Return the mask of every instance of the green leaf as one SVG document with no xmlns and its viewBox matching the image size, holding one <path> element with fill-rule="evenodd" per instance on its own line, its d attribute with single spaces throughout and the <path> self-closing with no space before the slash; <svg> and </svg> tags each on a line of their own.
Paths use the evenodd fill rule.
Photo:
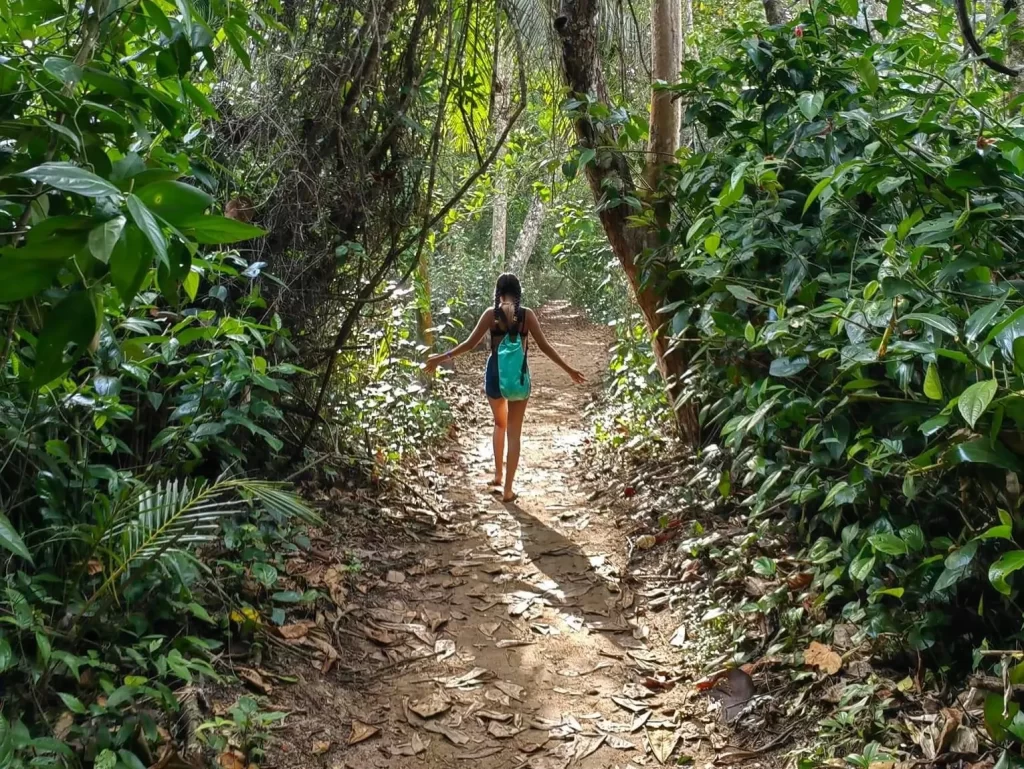
<svg viewBox="0 0 1024 769">
<path fill-rule="evenodd" d="M 929 399 L 939 401 L 944 399 L 940 376 L 937 367 L 934 363 L 929 363 L 924 382 L 924 393 Z"/>
<path fill-rule="evenodd" d="M 967 341 L 972 342 L 985 330 L 996 316 L 1003 305 L 1005 301 L 1005 297 L 1001 299 L 984 306 L 975 311 L 967 320 L 965 326 L 965 337 Z"/>
<path fill-rule="evenodd" d="M 776 562 L 772 559 L 767 557 L 760 557 L 754 560 L 753 565 L 754 572 L 761 576 L 768 577 L 774 576 L 777 570 Z"/>
<path fill-rule="evenodd" d="M 748 321 L 744 329 L 744 337 L 747 342 L 751 344 L 755 343 L 756 337 L 756 330 L 752 324 Z"/>
<path fill-rule="evenodd" d="M 89 713 L 84 704 L 76 697 L 67 693 L 59 693 L 60 697 L 70 712 L 81 715 Z"/>
<path fill-rule="evenodd" d="M 808 196 L 805 202 L 803 209 L 802 214 L 806 214 L 812 204 L 831 183 L 834 177 L 830 176 L 819 181 Z"/>
<path fill-rule="evenodd" d="M 904 2 L 901 0 L 889 0 L 886 11 L 886 21 L 891 26 L 896 26 L 902 19 Z"/>
<path fill-rule="evenodd" d="M 0 637 L 0 674 L 10 669 L 15 664 L 14 654 L 9 642 L 4 637 Z"/>
<path fill-rule="evenodd" d="M 150 19 L 155 27 L 168 39 L 172 38 L 174 34 L 171 24 L 164 12 L 151 0 L 142 0 L 142 5 L 146 14 Z"/>
<path fill-rule="evenodd" d="M 278 582 L 278 572 L 273 566 L 263 563 L 254 563 L 252 566 L 252 573 L 254 578 L 260 583 L 267 588 L 273 587 Z"/>
<path fill-rule="evenodd" d="M 54 187 L 63 191 L 88 197 L 104 197 L 108 196 L 120 199 L 121 194 L 117 187 L 104 179 L 86 170 L 65 162 L 50 162 L 15 175 Z"/>
<path fill-rule="evenodd" d="M 182 287 L 188 296 L 190 300 L 195 300 L 200 283 L 199 273 L 190 270 L 182 282 Z"/>
<path fill-rule="evenodd" d="M 990 582 L 997 591 L 1005 595 L 1009 595 L 1011 591 L 1010 587 L 1006 581 L 1007 577 L 1024 566 L 1024 550 L 1014 550 L 1003 554 L 989 569 L 988 576 Z"/>
<path fill-rule="evenodd" d="M 7 303 L 29 298 L 50 287 L 56 279 L 58 274 L 69 258 L 85 245 L 85 241 L 82 237 L 60 236 L 35 242 L 31 242 L 19 248 L 0 248 L 0 302 Z"/>
<path fill-rule="evenodd" d="M 128 209 L 140 231 L 146 236 L 154 251 L 160 264 L 169 265 L 168 254 L 168 245 L 162 229 L 152 213 L 138 197 L 133 194 L 129 194 L 127 200 Z"/>
<path fill-rule="evenodd" d="M 93 295 L 88 291 L 76 291 L 65 298 L 48 312 L 36 346 L 36 366 L 34 371 L 33 382 L 36 387 L 42 387 L 66 373 L 74 361 L 65 357 L 65 350 L 70 343 L 76 345 L 78 355 L 90 343 L 97 330 L 99 319 Z"/>
<path fill-rule="evenodd" d="M 57 57 L 48 57 L 43 62 L 43 69 L 62 82 L 69 84 L 77 83 L 82 77 L 83 73 L 82 68 L 70 60 Z"/>
<path fill-rule="evenodd" d="M 951 320 L 937 315 L 925 313 L 911 313 L 902 317 L 901 320 L 917 320 L 941 331 L 955 338 L 958 334 L 957 329 Z"/>
<path fill-rule="evenodd" d="M 186 80 L 182 80 L 182 86 L 190 101 L 207 116 L 215 120 L 219 119 L 218 111 L 205 95 L 194 85 Z"/>
<path fill-rule="evenodd" d="M 704 243 L 705 251 L 711 256 L 715 256 L 719 247 L 721 240 L 721 235 L 717 232 L 711 234 L 705 238 Z"/>
<path fill-rule="evenodd" d="M 187 235 L 194 237 L 198 243 L 209 245 L 216 245 L 233 243 L 261 237 L 266 234 L 265 230 L 255 226 L 222 216 L 209 215 L 195 218 L 182 222 L 181 226 Z"/>
<path fill-rule="evenodd" d="M 800 94 L 797 100 L 798 107 L 804 116 L 808 121 L 813 120 L 820 112 L 824 103 L 824 93 L 820 92 L 805 92 Z"/>
<path fill-rule="evenodd" d="M 582 149 L 580 153 L 578 162 L 580 167 L 584 167 L 594 160 L 596 156 L 596 151 L 592 148 L 587 147 Z"/>
<path fill-rule="evenodd" d="M 152 254 L 149 244 L 139 229 L 134 225 L 129 225 L 125 229 L 112 252 L 109 263 L 112 282 L 117 290 L 123 304 L 128 307 L 140 289 L 151 266 Z"/>
<path fill-rule="evenodd" d="M 3 513 L 0 513 L 0 546 L 32 563 L 31 556 L 23 540 L 10 521 Z"/>
<path fill-rule="evenodd" d="M 871 573 L 875 565 L 875 559 L 873 555 L 869 557 L 860 557 L 851 562 L 849 569 L 850 575 L 855 581 L 864 582 Z"/>
<path fill-rule="evenodd" d="M 177 227 L 185 222 L 200 216 L 215 203 L 213 197 L 196 187 L 178 181 L 165 180 L 146 185 L 137 192 L 138 198 L 152 213 Z"/>
<path fill-rule="evenodd" d="M 915 523 L 900 530 L 899 535 L 907 545 L 908 548 L 912 551 L 918 552 L 924 549 L 926 542 L 924 534 L 920 526 Z"/>
<path fill-rule="evenodd" d="M 990 404 L 997 390 L 998 385 L 996 380 L 992 379 L 973 384 L 961 393 L 958 400 L 958 407 L 961 414 L 970 427 L 974 428 L 977 421 L 984 413 Z"/>
<path fill-rule="evenodd" d="M 809 364 L 809 359 L 805 356 L 791 358 L 778 358 L 772 361 L 770 365 L 769 372 L 772 376 L 784 378 L 794 376 L 805 369 Z"/>
<path fill-rule="evenodd" d="M 105 222 L 92 230 L 89 234 L 88 243 L 90 252 L 99 262 L 108 263 L 111 254 L 122 233 L 126 220 L 123 216 L 119 216 Z"/>
<path fill-rule="evenodd" d="M 745 287 L 737 285 L 727 285 L 726 287 L 727 291 L 737 298 L 744 302 L 756 304 L 760 303 L 758 297 L 751 291 Z"/>
<path fill-rule="evenodd" d="M 885 533 L 869 536 L 869 542 L 876 551 L 889 555 L 905 555 L 908 551 L 907 543 L 902 539 L 892 534 Z"/>
<path fill-rule="evenodd" d="M 949 458 L 952 463 L 972 463 L 989 464 L 1004 469 L 1021 473 L 1022 469 L 1018 457 L 1006 449 L 1001 443 L 991 441 L 987 438 L 979 438 L 974 440 L 958 444 L 950 451 Z"/>
</svg>

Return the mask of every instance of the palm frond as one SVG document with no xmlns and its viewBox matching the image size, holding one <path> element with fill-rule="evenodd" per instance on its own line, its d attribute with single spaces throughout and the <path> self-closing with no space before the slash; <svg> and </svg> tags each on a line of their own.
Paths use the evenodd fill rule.
<svg viewBox="0 0 1024 769">
<path fill-rule="evenodd" d="M 88 602 L 87 606 L 123 578 L 175 551 L 194 547 L 217 540 L 221 530 L 221 519 L 243 513 L 245 500 L 256 500 L 269 512 L 281 520 L 297 519 L 309 524 L 321 524 L 321 519 L 296 495 L 286 490 L 282 484 L 246 479 L 222 479 L 211 485 L 201 482 L 191 483 L 175 479 L 142 491 L 135 504 L 106 532 L 101 542 L 113 562 L 108 577 Z"/>
</svg>

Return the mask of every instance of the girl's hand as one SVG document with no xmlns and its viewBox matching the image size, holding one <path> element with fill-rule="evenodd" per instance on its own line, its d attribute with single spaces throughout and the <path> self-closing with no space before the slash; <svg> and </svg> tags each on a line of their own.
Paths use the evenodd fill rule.
<svg viewBox="0 0 1024 769">
<path fill-rule="evenodd" d="M 426 374 L 431 375 L 435 372 L 436 368 L 445 357 L 444 355 L 435 355 L 429 357 L 425 363 L 424 368 Z"/>
<path fill-rule="evenodd" d="M 573 382 L 577 384 L 582 384 L 586 382 L 586 378 L 583 373 L 575 369 L 570 369 L 568 372 Z"/>
</svg>

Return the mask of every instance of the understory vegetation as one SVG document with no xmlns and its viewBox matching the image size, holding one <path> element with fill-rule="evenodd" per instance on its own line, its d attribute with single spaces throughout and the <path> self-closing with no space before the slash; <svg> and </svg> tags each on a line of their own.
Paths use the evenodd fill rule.
<svg viewBox="0 0 1024 769">
<path fill-rule="evenodd" d="M 710 5 L 664 0 L 619 6 L 568 0 L 560 7 L 456 1 L 227 3 L 220 0 L 0 0 L 0 563 L 0 766 L 171 767 L 185 744 L 258 762 L 272 720 L 250 698 L 196 736 L 176 733 L 194 681 L 231 677 L 226 660 L 333 597 L 289 578 L 284 557 L 307 550 L 322 517 L 291 483 L 377 484 L 447 435 L 453 412 L 421 370 L 424 356 L 459 342 L 493 298 L 493 278 L 505 269 L 520 273 L 531 307 L 562 299 L 616 332 L 596 438 L 611 451 L 685 466 L 691 482 L 657 524 L 669 528 L 702 506 L 745 527 L 729 568 L 771 581 L 763 596 L 728 603 L 736 618 L 769 617 L 767 638 L 739 638 L 736 661 L 801 651 L 810 637 L 828 644 L 835 625 L 855 626 L 857 640 L 913 662 L 920 687 L 956 686 L 974 672 L 1020 686 L 1024 552 L 1024 297 L 1024 76 L 1024 10 L 1012 2 L 982 7 L 820 0 L 785 9 L 771 0 Z M 1024 744 L 1024 712 L 997 686 L 983 708 L 989 735 L 1017 762 Z M 887 739 L 884 717 L 834 725 L 846 750 Z M 855 752 L 865 768 L 882 754 Z M 696 536 L 685 554 L 708 550 Z"/>
</svg>

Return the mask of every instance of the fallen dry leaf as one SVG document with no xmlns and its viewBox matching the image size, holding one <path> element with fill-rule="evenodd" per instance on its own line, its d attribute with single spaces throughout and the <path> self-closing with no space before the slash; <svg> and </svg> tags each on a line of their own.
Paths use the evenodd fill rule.
<svg viewBox="0 0 1024 769">
<path fill-rule="evenodd" d="M 435 691 L 428 697 L 412 702 L 409 706 L 410 710 L 422 718 L 429 719 L 441 714 L 449 710 L 451 706 L 451 701 L 444 692 L 439 691 Z"/>
<path fill-rule="evenodd" d="M 315 627 L 315 623 L 309 621 L 281 626 L 278 630 L 279 635 L 286 640 L 295 640 L 305 637 L 309 632 L 311 628 Z"/>
<path fill-rule="evenodd" d="M 590 736 L 578 736 L 575 742 L 574 761 L 580 762 L 594 753 L 606 742 L 606 735 Z"/>
<path fill-rule="evenodd" d="M 616 735 L 608 735 L 606 739 L 606 744 L 610 747 L 617 750 L 627 751 L 636 749 L 636 746 L 630 741 Z"/>
<path fill-rule="evenodd" d="M 489 721 L 487 732 L 490 736 L 500 739 L 509 739 L 516 736 L 524 730 L 518 727 L 497 721 Z"/>
<path fill-rule="evenodd" d="M 646 735 L 653 754 L 660 764 L 666 764 L 670 759 L 679 741 L 680 737 L 679 733 L 674 730 L 648 729 Z"/>
<path fill-rule="evenodd" d="M 501 692 L 514 700 L 521 701 L 525 692 L 524 687 L 505 681 L 495 681 L 494 686 Z"/>
<path fill-rule="evenodd" d="M 458 760 L 476 760 L 492 756 L 502 752 L 504 748 L 498 747 L 489 747 L 470 753 L 458 754 L 454 757 Z"/>
<path fill-rule="evenodd" d="M 804 652 L 804 661 L 806 665 L 817 668 L 828 675 L 835 675 L 842 668 L 843 662 L 842 657 L 828 646 L 814 640 Z"/>
<path fill-rule="evenodd" d="M 245 769 L 244 755 L 237 751 L 229 751 L 221 754 L 218 758 L 218 765 L 223 769 Z"/>
<path fill-rule="evenodd" d="M 623 697 L 614 696 L 610 698 L 615 704 L 624 709 L 633 713 L 641 713 L 649 710 L 649 706 L 644 702 Z"/>
<path fill-rule="evenodd" d="M 318 756 L 325 754 L 330 750 L 332 743 L 329 741 L 316 741 L 312 747 L 312 754 Z"/>
<path fill-rule="evenodd" d="M 352 726 L 352 732 L 348 742 L 349 746 L 355 745 L 365 741 L 377 735 L 380 731 L 377 727 L 365 724 L 359 721 L 353 721 Z"/>
<path fill-rule="evenodd" d="M 388 583 L 395 584 L 403 584 L 406 580 L 406 576 L 403 572 L 394 570 L 389 570 L 386 577 Z"/>
<path fill-rule="evenodd" d="M 448 679 L 445 684 L 446 688 L 452 689 L 475 688 L 481 685 L 486 678 L 490 675 L 486 669 L 480 668 L 475 668 L 468 673 Z"/>
<path fill-rule="evenodd" d="M 405 756 L 415 756 L 425 752 L 429 745 L 429 741 L 424 741 L 418 733 L 413 732 L 410 743 L 406 744 L 388 747 L 388 751 L 392 757 Z"/>
<path fill-rule="evenodd" d="M 521 647 L 535 645 L 537 642 L 527 639 L 507 639 L 503 640 L 496 641 L 496 647 L 500 649 L 516 648 Z"/>
<path fill-rule="evenodd" d="M 258 671 L 248 668 L 238 668 L 238 677 L 243 680 L 251 688 L 260 694 L 269 695 L 273 692 L 273 688 L 270 684 L 266 683 Z"/>
<path fill-rule="evenodd" d="M 685 624 L 679 626 L 673 635 L 670 641 L 670 645 L 677 647 L 682 647 L 685 643 L 687 636 L 687 629 Z"/>
<path fill-rule="evenodd" d="M 456 652 L 456 646 L 454 640 L 442 639 L 441 640 L 437 640 L 434 646 L 434 652 L 437 658 L 437 661 L 443 661 L 453 656 Z"/>
</svg>

